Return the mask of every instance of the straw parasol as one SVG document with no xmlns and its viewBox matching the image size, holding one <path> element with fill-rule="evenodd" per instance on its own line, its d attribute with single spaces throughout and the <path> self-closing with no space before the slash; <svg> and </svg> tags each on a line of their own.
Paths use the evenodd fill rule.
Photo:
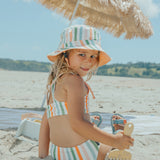
<svg viewBox="0 0 160 160">
<path fill-rule="evenodd" d="M 59 14 L 61 14 L 72 22 L 73 18 L 77 18 L 80 17 L 84 19 L 84 24 L 92 26 L 101 29 L 113 34 L 115 37 L 119 37 L 123 34 L 125 34 L 125 39 L 130 39 L 135 37 L 139 37 L 143 39 L 149 38 L 153 33 L 152 27 L 150 22 L 147 17 L 143 14 L 141 10 L 138 6 L 134 1 L 135 0 L 38 0 L 41 4 Z"/>
</svg>

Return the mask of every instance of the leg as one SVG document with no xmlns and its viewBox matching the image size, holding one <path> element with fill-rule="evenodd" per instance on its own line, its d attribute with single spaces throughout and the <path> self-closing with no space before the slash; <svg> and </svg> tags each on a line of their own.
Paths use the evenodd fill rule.
<svg viewBox="0 0 160 160">
<path fill-rule="evenodd" d="M 99 148 L 98 157 L 97 155 L 97 160 L 105 160 L 106 154 L 110 152 L 112 148 L 112 147 L 101 143 Z"/>
</svg>

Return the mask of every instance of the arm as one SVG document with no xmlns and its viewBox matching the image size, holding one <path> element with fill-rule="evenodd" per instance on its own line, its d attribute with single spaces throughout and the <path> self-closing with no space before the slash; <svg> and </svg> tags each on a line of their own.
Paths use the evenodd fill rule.
<svg viewBox="0 0 160 160">
<path fill-rule="evenodd" d="M 69 118 L 72 129 L 80 135 L 88 139 L 89 139 L 108 145 L 117 148 L 121 149 L 128 148 L 131 144 L 131 140 L 129 137 L 122 135 L 124 134 L 115 135 L 107 133 L 101 130 L 97 127 L 89 122 L 85 121 L 83 117 L 84 117 L 84 93 L 85 89 L 83 80 L 79 77 L 79 78 L 72 75 L 73 76 L 69 76 L 65 82 L 65 88 L 67 92 L 67 99 Z"/>
<path fill-rule="evenodd" d="M 39 140 L 39 158 L 46 158 L 44 157 L 48 156 L 49 150 L 49 141 L 50 143 L 49 135 L 50 131 L 49 133 L 49 126 L 47 116 L 46 110 L 43 116 L 40 129 Z"/>
</svg>

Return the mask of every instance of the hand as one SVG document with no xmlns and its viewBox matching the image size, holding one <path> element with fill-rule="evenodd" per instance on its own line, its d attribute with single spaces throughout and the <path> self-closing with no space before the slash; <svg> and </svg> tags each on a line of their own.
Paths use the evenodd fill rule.
<svg viewBox="0 0 160 160">
<path fill-rule="evenodd" d="M 119 134 L 114 135 L 115 141 L 114 146 L 112 146 L 120 150 L 128 149 L 131 147 L 129 146 L 133 146 L 134 140 L 134 139 L 128 136 L 124 135 L 124 133 L 122 132 L 117 133 Z"/>
</svg>

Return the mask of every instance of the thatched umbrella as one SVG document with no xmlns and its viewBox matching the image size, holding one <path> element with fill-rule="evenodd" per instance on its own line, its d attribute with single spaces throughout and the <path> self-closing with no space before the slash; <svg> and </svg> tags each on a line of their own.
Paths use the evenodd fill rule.
<svg viewBox="0 0 160 160">
<path fill-rule="evenodd" d="M 152 27 L 150 22 L 147 17 L 145 17 L 141 10 L 138 6 L 134 1 L 135 0 L 38 0 L 40 3 L 49 9 L 53 10 L 67 18 L 72 22 L 73 18 L 82 17 L 85 21 L 83 22 L 87 25 L 89 25 L 97 28 L 102 29 L 113 34 L 114 36 L 118 37 L 125 33 L 125 37 L 126 39 L 130 39 L 136 37 L 145 38 L 149 38 L 153 33 Z"/>
</svg>

